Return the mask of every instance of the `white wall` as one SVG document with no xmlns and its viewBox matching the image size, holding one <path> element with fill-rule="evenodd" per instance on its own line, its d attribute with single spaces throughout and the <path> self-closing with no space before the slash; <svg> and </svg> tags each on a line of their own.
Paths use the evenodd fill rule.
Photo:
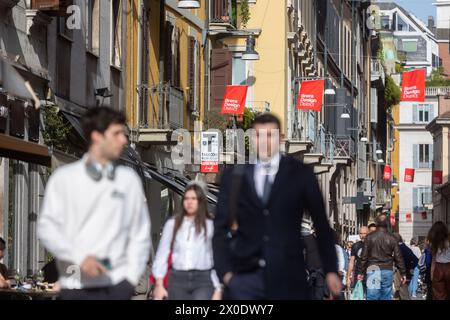
<svg viewBox="0 0 450 320">
<path fill-rule="evenodd" d="M 401 102 L 400 107 L 400 124 L 413 124 L 413 105 L 418 103 L 414 102 Z M 438 113 L 438 103 L 437 101 L 429 100 L 427 99 L 424 103 L 433 105 L 433 111 L 434 117 L 437 117 Z M 425 131 L 426 133 L 426 131 L 423 127 L 423 131 Z M 434 119 L 429 119 L 432 120 Z"/>
<path fill-rule="evenodd" d="M 438 4 L 436 10 L 437 14 L 436 15 L 436 24 L 437 28 L 441 29 L 445 29 L 450 27 L 450 1 L 442 0 L 436 0 L 432 2 L 434 2 Z"/>
</svg>

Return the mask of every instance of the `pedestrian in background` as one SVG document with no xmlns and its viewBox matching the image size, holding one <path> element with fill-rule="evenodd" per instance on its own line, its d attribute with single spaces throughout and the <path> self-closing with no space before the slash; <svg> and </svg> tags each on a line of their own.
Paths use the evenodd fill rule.
<svg viewBox="0 0 450 320">
<path fill-rule="evenodd" d="M 61 289 L 61 298 L 65 300 L 123 300 L 130 299 L 134 294 L 135 288 L 144 272 L 149 259 L 151 246 L 150 231 L 150 219 L 142 182 L 133 169 L 115 164 L 127 142 L 125 131 L 126 118 L 124 114 L 107 107 L 90 108 L 82 119 L 84 134 L 89 143 L 88 150 L 81 160 L 58 169 L 53 173 L 48 182 L 38 224 L 38 235 L 42 244 L 56 258 Z"/>
<path fill-rule="evenodd" d="M 206 185 L 195 181 L 188 184 L 182 199 L 182 212 L 167 221 L 164 228 L 153 265 L 153 275 L 156 279 L 156 286 L 154 290 L 154 300 L 161 300 L 165 298 L 171 300 L 221 300 L 221 285 L 213 268 L 212 238 L 214 233 L 214 228 L 212 217 L 208 211 L 208 206 L 206 192 Z M 168 267 L 168 261 L 171 254 L 171 265 L 167 291 L 163 283 Z"/>
<path fill-rule="evenodd" d="M 364 280 L 366 277 L 367 295 L 367 300 L 392 300 L 392 290 L 394 277 L 394 273 L 393 269 L 394 265 L 399 269 L 401 276 L 401 283 L 406 283 L 406 270 L 399 246 L 397 240 L 387 231 L 388 223 L 384 216 L 379 215 L 376 219 L 377 230 L 369 234 L 365 240 L 362 254 L 361 263 L 358 273 L 358 280 Z"/>
<path fill-rule="evenodd" d="M 417 291 L 420 272 L 418 264 L 414 269 L 412 277 L 409 286 L 409 291 L 410 295 L 413 299 L 417 297 Z M 419 260 L 422 255 L 421 249 L 419 247 L 416 239 L 412 238 L 410 242 L 410 248 L 416 257 L 417 257 Z"/>
<path fill-rule="evenodd" d="M 304 224 L 302 222 L 302 237 L 304 249 L 304 257 L 306 270 L 307 274 L 309 294 L 310 299 L 315 300 L 324 300 L 326 291 L 326 277 L 323 270 L 316 236 L 313 230 L 309 228 L 304 228 Z"/>
<path fill-rule="evenodd" d="M 8 270 L 6 266 L 0 262 L 0 289 L 5 289 L 10 288 L 10 284 L 8 280 Z M 4 239 L 0 237 L 0 261 L 2 261 L 4 257 L 4 255 L 6 248 L 6 243 Z"/>
<path fill-rule="evenodd" d="M 347 277 L 347 287 L 352 288 L 356 285 L 357 279 L 357 272 L 360 266 L 362 253 L 363 248 L 365 239 L 369 231 L 368 227 L 362 226 L 359 231 L 360 240 L 353 244 L 349 260 L 349 265 Z"/>
<path fill-rule="evenodd" d="M 428 234 L 428 239 L 430 243 L 432 258 L 431 278 L 432 280 L 432 294 L 433 300 L 450 300 L 450 245 L 449 232 L 446 224 L 439 220 L 438 222 L 434 223 Z"/>
<path fill-rule="evenodd" d="M 324 200 L 316 177 L 312 168 L 291 157 L 280 154 L 281 134 L 280 136 L 281 123 L 277 117 L 269 113 L 264 113 L 255 118 L 252 125 L 255 134 L 252 143 L 258 157 L 256 164 L 238 165 L 227 168 L 221 177 L 220 190 L 215 221 L 215 232 L 213 240 L 215 267 L 230 299 L 262 300 L 267 299 L 308 299 L 309 295 L 300 231 L 300 224 L 305 210 L 309 213 L 315 228 L 320 256 L 328 287 L 334 296 L 340 295 L 342 285 L 337 273 L 337 260 L 332 230 L 326 213 Z"/>
<path fill-rule="evenodd" d="M 403 239 L 399 233 L 394 233 L 394 236 L 398 242 L 401 254 L 405 265 L 406 271 L 406 282 L 402 284 L 401 278 L 402 276 L 400 270 L 396 268 L 394 284 L 396 291 L 394 296 L 398 295 L 401 300 L 410 300 L 411 297 L 409 292 L 409 288 L 408 284 L 409 284 L 413 276 L 414 270 L 417 266 L 418 262 L 418 259 L 411 249 L 403 242 Z"/>
</svg>

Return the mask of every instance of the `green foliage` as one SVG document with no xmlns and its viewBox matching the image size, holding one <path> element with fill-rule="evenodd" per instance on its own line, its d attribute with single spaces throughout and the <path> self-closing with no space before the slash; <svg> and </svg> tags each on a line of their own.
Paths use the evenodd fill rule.
<svg viewBox="0 0 450 320">
<path fill-rule="evenodd" d="M 403 64 L 397 63 L 395 65 L 395 70 L 397 74 L 405 72 L 404 71 L 404 67 L 401 65 Z"/>
<path fill-rule="evenodd" d="M 244 28 L 248 27 L 247 26 L 247 24 L 251 17 L 249 7 L 248 0 L 242 0 L 241 3 L 240 10 L 240 14 L 242 26 Z"/>
<path fill-rule="evenodd" d="M 387 76 L 386 78 L 385 91 L 385 96 L 386 106 L 388 109 L 400 103 L 401 93 L 400 89 L 395 82 L 391 76 Z"/>
<path fill-rule="evenodd" d="M 450 86 L 450 79 L 445 78 L 443 74 L 444 72 L 443 66 L 432 70 L 429 80 L 426 81 L 426 86 L 429 87 L 441 87 Z"/>
<path fill-rule="evenodd" d="M 70 131 L 70 127 L 67 125 L 65 123 L 62 116 L 58 114 L 58 107 L 46 107 L 43 109 L 44 125 L 43 136 L 45 144 L 61 151 L 67 152 L 69 148 L 68 147 L 66 138 Z"/>
<path fill-rule="evenodd" d="M 251 110 L 252 109 L 246 108 L 245 107 L 244 114 L 243 129 L 246 130 L 250 128 L 251 128 L 252 123 L 256 116 L 256 113 Z"/>
</svg>

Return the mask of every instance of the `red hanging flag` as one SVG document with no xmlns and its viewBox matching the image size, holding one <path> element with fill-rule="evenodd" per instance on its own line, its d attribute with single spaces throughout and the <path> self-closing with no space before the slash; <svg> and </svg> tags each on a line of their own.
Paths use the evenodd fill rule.
<svg viewBox="0 0 450 320">
<path fill-rule="evenodd" d="M 322 107 L 325 80 L 311 80 L 309 81 L 303 81 L 301 84 L 300 90 L 297 103 L 297 109 L 307 109 L 315 111 L 320 111 Z"/>
<path fill-rule="evenodd" d="M 403 73 L 402 88 L 402 92 L 401 101 L 405 101 L 424 102 L 425 100 L 425 87 L 426 69 L 420 69 L 412 71 Z"/>
<path fill-rule="evenodd" d="M 436 171 L 438 170 L 434 171 L 433 172 L 433 178 L 432 183 L 436 185 L 442 184 L 443 182 L 443 172 L 441 171 Z"/>
<path fill-rule="evenodd" d="M 384 170 L 383 178 L 385 181 L 389 181 L 391 180 L 391 176 L 392 172 L 391 167 L 389 165 L 385 165 Z"/>
<path fill-rule="evenodd" d="M 411 213 L 407 213 L 405 216 L 406 223 L 407 222 L 412 222 L 412 214 Z"/>
<path fill-rule="evenodd" d="M 407 182 L 414 182 L 415 169 L 410 168 L 406 168 L 405 170 L 405 174 L 404 181 Z"/>
<path fill-rule="evenodd" d="M 396 221 L 395 214 L 391 213 L 390 218 L 390 222 L 392 227 L 395 227 Z"/>
<path fill-rule="evenodd" d="M 227 86 L 225 95 L 223 100 L 222 107 L 222 114 L 243 114 L 244 112 L 247 95 L 248 86 L 243 86 L 237 85 L 235 86 Z"/>
</svg>

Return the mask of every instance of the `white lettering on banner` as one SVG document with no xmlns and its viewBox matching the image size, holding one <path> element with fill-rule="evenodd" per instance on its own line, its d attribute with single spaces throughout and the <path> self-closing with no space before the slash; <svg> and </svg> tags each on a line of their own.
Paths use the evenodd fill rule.
<svg viewBox="0 0 450 320">
<path fill-rule="evenodd" d="M 418 97 L 420 93 L 420 90 L 416 87 L 418 86 L 413 86 L 411 87 L 405 87 L 404 90 L 405 91 L 404 94 L 405 97 Z"/>
<path fill-rule="evenodd" d="M 224 111 L 236 111 L 240 108 L 240 104 L 238 100 L 230 99 L 226 98 L 224 102 Z"/>
<path fill-rule="evenodd" d="M 315 96 L 311 94 L 302 94 L 300 98 L 300 103 L 302 106 L 306 106 L 313 107 L 317 104 L 318 101 L 316 97 L 315 99 Z"/>
</svg>

